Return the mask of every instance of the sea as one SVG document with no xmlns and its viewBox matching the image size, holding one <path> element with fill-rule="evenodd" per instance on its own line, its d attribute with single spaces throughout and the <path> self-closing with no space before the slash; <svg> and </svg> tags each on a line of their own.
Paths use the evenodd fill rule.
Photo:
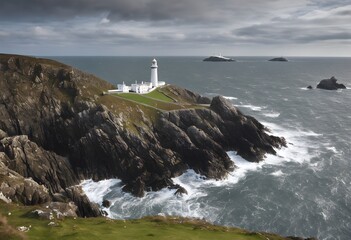
<svg viewBox="0 0 351 240">
<path fill-rule="evenodd" d="M 245 114 L 253 116 L 269 128 L 272 134 L 286 138 L 288 147 L 277 150 L 277 155 L 267 155 L 261 163 L 249 163 L 233 152 L 227 152 L 238 168 L 225 179 L 220 181 L 206 179 L 190 170 L 172 180 L 186 188 L 188 195 L 174 196 L 174 190 L 164 189 L 157 192 L 149 192 L 141 199 L 121 191 L 123 184 L 119 179 L 109 179 L 97 182 L 88 179 L 81 183 L 90 200 L 101 204 L 104 198 L 112 202 L 111 208 L 105 209 L 111 218 L 120 219 L 132 219 L 151 215 L 195 217 L 219 225 L 240 227 L 254 231 L 274 232 L 286 236 L 314 237 L 325 240 L 337 239 L 344 240 L 351 240 L 351 58 L 288 57 L 289 62 L 268 62 L 269 57 L 233 57 L 237 62 L 202 62 L 203 57 L 164 57 L 157 57 L 159 80 L 186 88 L 209 97 L 223 95 Z M 123 83 L 130 84 L 136 82 L 149 81 L 151 61 L 154 57 L 50 57 L 93 74 L 114 84 Z M 332 91 L 315 89 L 321 79 L 336 77 L 339 83 L 345 84 L 347 89 Z M 310 84 L 313 90 L 306 89 Z"/>
</svg>

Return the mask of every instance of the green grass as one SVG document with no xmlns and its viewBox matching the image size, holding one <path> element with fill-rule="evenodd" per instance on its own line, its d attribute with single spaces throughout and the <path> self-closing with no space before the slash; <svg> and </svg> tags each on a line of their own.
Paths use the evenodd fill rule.
<svg viewBox="0 0 351 240">
<path fill-rule="evenodd" d="M 184 105 L 175 103 L 158 100 L 154 98 L 152 98 L 146 95 L 137 94 L 133 93 L 121 93 L 114 95 L 114 96 L 126 99 L 142 104 L 158 109 L 166 111 L 182 109 L 186 108 L 185 107 Z"/>
<path fill-rule="evenodd" d="M 187 101 L 178 96 L 177 97 L 171 96 L 170 91 L 169 93 L 168 87 L 162 87 L 151 92 L 147 94 L 124 93 L 114 94 L 113 96 L 124 99 L 132 101 L 136 103 L 143 104 L 144 106 L 148 106 L 162 111 L 167 111 L 184 109 L 197 108 L 204 108 L 204 106 Z"/>
<path fill-rule="evenodd" d="M 158 100 L 171 103 L 174 103 L 174 100 L 167 96 L 163 93 L 161 92 L 157 89 L 149 93 L 144 95 L 145 96 Z"/>
<path fill-rule="evenodd" d="M 0 214 L 7 217 L 8 223 L 14 228 L 31 225 L 31 229 L 25 234 L 28 239 L 83 239 L 81 240 L 100 239 L 106 240 L 113 239 L 167 239 L 165 240 L 180 239 L 198 240 L 217 239 L 258 240 L 281 240 L 286 239 L 276 235 L 265 233 L 254 233 L 236 228 L 230 228 L 212 225 L 200 220 L 188 219 L 173 217 L 164 218 L 162 217 L 151 217 L 135 220 L 113 220 L 101 217 L 99 218 L 76 218 L 78 219 L 67 218 L 63 220 L 54 220 L 57 226 L 48 226 L 49 220 L 41 220 L 33 217 L 29 217 L 27 213 L 39 207 L 31 207 L 17 206 L 13 204 L 6 204 L 0 203 Z M 3 236 L 3 234 L 0 227 L 0 236 Z M 7 214 L 11 212 L 10 216 Z"/>
</svg>

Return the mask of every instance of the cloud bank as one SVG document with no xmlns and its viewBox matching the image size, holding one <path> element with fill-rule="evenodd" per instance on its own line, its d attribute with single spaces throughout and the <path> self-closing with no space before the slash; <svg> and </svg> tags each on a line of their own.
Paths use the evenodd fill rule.
<svg viewBox="0 0 351 240">
<path fill-rule="evenodd" d="M 223 0 L 219 1 L 207 0 L 105 0 L 10 0 L 2 3 L 0 10 L 0 51 L 37 55 L 205 55 L 220 52 L 230 55 L 317 55 L 344 56 L 351 47 L 351 3 L 343 0 L 320 1 L 312 0 L 269 0 L 265 1 L 257 0 L 246 1 L 240 0 Z"/>
</svg>

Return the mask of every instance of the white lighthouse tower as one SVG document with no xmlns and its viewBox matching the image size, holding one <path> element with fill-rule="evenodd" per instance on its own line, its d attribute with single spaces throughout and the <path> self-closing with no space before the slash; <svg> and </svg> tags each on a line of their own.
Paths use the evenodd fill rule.
<svg viewBox="0 0 351 240">
<path fill-rule="evenodd" d="M 156 59 L 154 59 L 152 60 L 151 71 L 151 80 L 150 80 L 152 84 L 152 87 L 158 87 L 159 83 L 158 85 L 158 72 L 157 68 L 158 68 Z"/>
</svg>

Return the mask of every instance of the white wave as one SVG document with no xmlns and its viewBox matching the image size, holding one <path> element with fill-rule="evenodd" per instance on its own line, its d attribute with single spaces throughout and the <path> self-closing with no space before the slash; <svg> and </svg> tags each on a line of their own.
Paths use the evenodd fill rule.
<svg viewBox="0 0 351 240">
<path fill-rule="evenodd" d="M 212 96 L 216 96 L 220 95 L 220 94 L 213 92 L 206 92 L 205 95 Z"/>
<path fill-rule="evenodd" d="M 97 203 L 102 207 L 102 202 L 105 196 L 111 192 L 113 187 L 117 185 L 121 187 L 121 180 L 117 179 L 110 179 L 98 181 L 96 182 L 91 179 L 87 180 L 82 181 L 80 185 L 90 201 Z M 108 208 L 104 208 L 102 209 L 106 211 L 110 216 L 110 212 Z"/>
<path fill-rule="evenodd" d="M 235 105 L 235 106 L 240 108 L 240 107 L 244 108 L 248 108 L 252 110 L 253 111 L 261 111 L 266 108 L 265 106 L 261 107 L 262 106 L 257 106 L 249 104 L 244 104 L 240 105 Z"/>
<path fill-rule="evenodd" d="M 276 171 L 270 174 L 271 175 L 278 177 L 285 175 L 284 174 L 281 170 L 277 170 L 279 171 Z"/>
<path fill-rule="evenodd" d="M 122 182 L 118 179 L 111 179 L 103 180 L 95 182 L 91 179 L 88 180 L 86 180 L 82 181 L 80 185 L 81 185 L 88 198 L 94 202 L 99 203 L 101 204 L 103 200 L 103 197 L 111 191 L 111 187 Z"/>
<path fill-rule="evenodd" d="M 238 98 L 230 96 L 222 96 L 226 99 L 231 100 L 237 100 Z"/>
<path fill-rule="evenodd" d="M 205 94 L 205 95 L 210 96 L 218 96 L 222 94 L 212 92 L 208 92 L 206 93 Z M 238 98 L 231 96 L 225 96 L 221 95 L 226 99 L 231 100 L 237 100 Z"/>
<path fill-rule="evenodd" d="M 334 153 L 338 153 L 338 152 L 335 147 L 326 147 L 326 148 Z"/>
<path fill-rule="evenodd" d="M 292 162 L 303 163 L 308 162 L 310 163 L 312 159 L 320 154 L 319 147 L 316 143 L 317 137 L 324 136 L 309 130 L 304 130 L 299 128 L 295 129 L 290 129 L 279 126 L 275 124 L 266 122 L 262 122 L 262 124 L 269 128 L 274 135 L 280 136 L 285 138 L 287 142 L 287 146 L 277 150 L 277 155 L 267 155 L 265 162 L 268 164 L 276 165 L 280 165 L 286 162 Z"/>
<path fill-rule="evenodd" d="M 302 87 L 299 89 L 304 90 L 313 90 L 306 87 Z"/>
<path fill-rule="evenodd" d="M 276 118 L 280 116 L 280 113 L 274 112 L 266 112 L 268 113 L 263 113 L 261 114 L 267 117 L 274 118 Z"/>
</svg>

